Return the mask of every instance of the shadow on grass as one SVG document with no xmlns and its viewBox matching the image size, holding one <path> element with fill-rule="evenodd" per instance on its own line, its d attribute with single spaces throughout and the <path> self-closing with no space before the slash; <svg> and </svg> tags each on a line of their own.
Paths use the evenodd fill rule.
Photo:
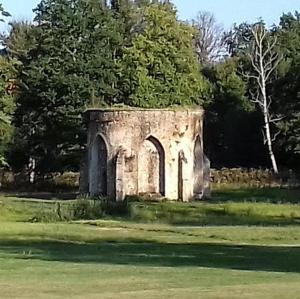
<svg viewBox="0 0 300 299">
<path fill-rule="evenodd" d="M 233 269 L 255 271 L 288 272 L 300 273 L 300 247 L 268 246 L 236 245 L 228 245 L 211 243 L 200 243 L 192 244 L 184 243 L 180 244 L 174 243 L 162 243 L 142 240 L 129 239 L 123 242 L 106 240 L 101 242 L 89 243 L 78 243 L 55 241 L 34 241 L 27 242 L 22 240 L 16 241 L 0 241 L 0 253 L 9 254 L 13 254 L 14 258 L 38 260 L 68 262 L 142 266 L 165 267 L 197 267 L 216 268 Z"/>
<path fill-rule="evenodd" d="M 222 209 L 218 210 L 215 209 L 211 211 L 207 209 L 205 212 L 205 214 L 194 219 L 188 219 L 190 218 L 176 220 L 176 216 L 167 223 L 174 225 L 191 226 L 204 226 L 208 225 L 213 226 L 262 226 L 266 227 L 271 226 L 287 226 L 298 225 L 300 222 L 299 218 L 284 216 L 274 216 L 252 215 L 246 215 L 247 211 L 239 215 L 238 212 L 223 211 Z"/>
<path fill-rule="evenodd" d="M 51 192 L 6 192 L 8 193 L 3 193 L 1 194 L 5 197 L 13 197 L 21 199 L 27 199 L 46 200 L 73 200 L 77 198 L 79 194 L 76 192 L 63 192 L 59 193 Z"/>
</svg>

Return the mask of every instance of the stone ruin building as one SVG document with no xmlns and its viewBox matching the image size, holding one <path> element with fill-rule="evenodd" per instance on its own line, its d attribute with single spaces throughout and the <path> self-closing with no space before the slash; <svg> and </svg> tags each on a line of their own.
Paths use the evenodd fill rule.
<svg viewBox="0 0 300 299">
<path fill-rule="evenodd" d="M 122 201 L 126 196 L 137 195 L 143 195 L 156 198 L 167 198 L 171 200 L 189 201 L 203 198 L 209 191 L 209 166 L 203 152 L 203 141 L 202 137 L 203 127 L 203 110 L 199 108 L 182 110 L 170 109 L 91 109 L 86 111 L 86 120 L 88 129 L 87 152 L 87 159 L 82 174 L 82 191 L 92 196 L 103 196 Z"/>
</svg>

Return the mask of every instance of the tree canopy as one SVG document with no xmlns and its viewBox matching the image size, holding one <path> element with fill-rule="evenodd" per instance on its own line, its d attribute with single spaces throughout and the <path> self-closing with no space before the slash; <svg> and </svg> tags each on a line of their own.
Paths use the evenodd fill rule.
<svg viewBox="0 0 300 299">
<path fill-rule="evenodd" d="M 213 167 L 234 166 L 255 167 L 271 167 L 267 151 L 263 144 L 264 138 L 260 130 L 266 126 L 259 107 L 250 102 L 256 90 L 253 69 L 253 62 L 249 56 L 254 41 L 251 29 L 261 25 L 267 33 L 264 46 L 276 39 L 276 52 L 282 59 L 277 63 L 265 87 L 269 119 L 278 119 L 269 128 L 275 133 L 272 148 L 281 168 L 286 167 L 300 168 L 300 100 L 300 17 L 298 12 L 283 14 L 278 24 L 268 29 L 262 20 L 253 24 L 246 23 L 236 24 L 229 32 L 225 32 L 211 13 L 199 12 L 198 17 L 189 23 L 178 20 L 175 6 L 168 1 L 148 0 L 42 0 L 35 10 L 35 23 L 13 21 L 9 35 L 2 37 L 3 48 L 0 59 L 0 164 L 6 159 L 12 168 L 20 170 L 34 166 L 36 172 L 41 174 L 52 171 L 78 170 L 85 144 L 85 132 L 82 115 L 87 107 L 105 107 L 117 105 L 151 108 L 182 106 L 203 106 L 206 110 L 204 135 L 206 152 L 211 159 Z M 0 11 L 4 20 L 9 15 L 0 4 Z"/>
<path fill-rule="evenodd" d="M 194 32 L 191 27 L 177 20 L 175 8 L 169 3 L 147 5 L 143 10 L 143 20 L 140 26 L 141 30 L 134 35 L 132 39 L 132 44 L 124 49 L 123 63 L 125 72 L 125 78 L 124 82 L 126 99 L 126 103 L 133 106 L 146 107 L 166 107 L 174 105 L 199 105 L 208 100 L 209 88 L 207 81 L 201 74 L 192 44 Z"/>
<path fill-rule="evenodd" d="M 25 140 L 27 158 L 32 155 L 38 162 L 37 167 L 43 171 L 59 169 L 64 165 L 70 167 L 79 161 L 77 157 L 84 142 L 82 119 L 82 113 L 86 106 L 111 104 L 115 102 L 118 94 L 117 85 L 117 75 L 116 50 L 120 43 L 121 39 L 117 24 L 108 8 L 96 0 L 85 1 L 81 0 L 43 0 L 36 9 L 36 25 L 31 28 L 29 36 L 34 36 L 31 45 L 24 56 L 21 49 L 15 53 L 11 51 L 13 57 L 18 59 L 23 66 L 19 75 L 19 86 L 20 90 L 16 97 L 17 109 L 14 120 L 19 135 L 22 140 L 22 148 Z"/>
<path fill-rule="evenodd" d="M 14 100 L 10 93 L 10 90 L 14 83 L 13 69 L 9 63 L 4 51 L 0 57 L 0 120 L 0 166 L 6 165 L 5 153 L 7 149 L 7 146 L 12 136 L 13 129 L 11 124 L 12 118 L 14 111 L 15 105 Z M 1 3 L 0 4 L 0 13 L 3 17 L 0 21 L 4 22 L 6 17 L 11 15 L 5 11 Z"/>
</svg>

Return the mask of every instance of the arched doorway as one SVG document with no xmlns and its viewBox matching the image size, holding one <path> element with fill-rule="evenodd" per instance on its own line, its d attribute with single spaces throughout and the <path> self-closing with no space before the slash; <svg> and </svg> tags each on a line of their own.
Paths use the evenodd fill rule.
<svg viewBox="0 0 300 299">
<path fill-rule="evenodd" d="M 98 135 L 95 140 L 92 147 L 91 151 L 90 160 L 90 172 L 89 176 L 90 180 L 90 185 L 89 189 L 91 195 L 96 195 L 107 196 L 107 161 L 108 153 L 106 144 L 102 136 Z"/>
<path fill-rule="evenodd" d="M 194 168 L 193 172 L 194 178 L 194 183 L 193 190 L 195 198 L 202 198 L 203 194 L 203 152 L 200 138 L 201 137 L 197 136 L 194 146 Z"/>
<path fill-rule="evenodd" d="M 165 153 L 163 148 L 161 144 L 157 139 L 151 136 L 145 140 L 142 145 L 139 152 L 138 163 L 138 178 L 139 194 L 149 194 L 165 196 Z"/>
</svg>

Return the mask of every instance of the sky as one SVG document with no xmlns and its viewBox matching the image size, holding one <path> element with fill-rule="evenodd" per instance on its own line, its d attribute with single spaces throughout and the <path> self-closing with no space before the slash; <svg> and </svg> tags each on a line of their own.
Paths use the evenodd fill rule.
<svg viewBox="0 0 300 299">
<path fill-rule="evenodd" d="M 232 26 L 233 23 L 240 23 L 244 21 L 253 22 L 257 21 L 260 17 L 265 20 L 268 25 L 271 25 L 278 22 L 279 18 L 283 12 L 293 12 L 296 10 L 300 10 L 300 0 L 172 0 L 178 10 L 179 18 L 183 20 L 189 20 L 196 16 L 198 11 L 208 11 L 214 14 L 218 22 L 228 29 Z M 40 0 L 0 0 L 6 10 L 12 14 L 14 19 L 20 20 L 21 19 L 32 19 L 33 16 L 32 9 L 36 7 Z M 7 25 L 1 24 L 0 29 L 2 31 L 7 29 Z"/>
</svg>

